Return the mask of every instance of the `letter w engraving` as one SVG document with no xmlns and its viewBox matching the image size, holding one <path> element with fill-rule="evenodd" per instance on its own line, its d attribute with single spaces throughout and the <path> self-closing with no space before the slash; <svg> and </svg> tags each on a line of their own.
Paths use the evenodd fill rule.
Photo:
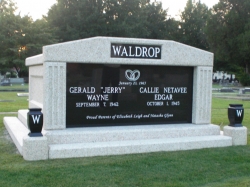
<svg viewBox="0 0 250 187">
<path fill-rule="evenodd" d="M 118 49 L 118 46 L 111 46 L 113 47 L 113 51 L 115 56 L 118 55 L 119 57 L 120 53 L 120 51 L 121 47 L 120 45 Z"/>
<path fill-rule="evenodd" d="M 32 118 L 35 125 L 37 123 L 38 125 L 40 118 L 41 115 L 32 115 Z"/>
<path fill-rule="evenodd" d="M 236 110 L 237 116 L 237 117 L 241 117 L 242 115 L 243 110 Z"/>
</svg>

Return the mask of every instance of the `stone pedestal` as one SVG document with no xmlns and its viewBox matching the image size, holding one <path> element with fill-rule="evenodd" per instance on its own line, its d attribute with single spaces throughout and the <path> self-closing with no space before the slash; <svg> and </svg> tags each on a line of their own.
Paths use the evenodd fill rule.
<svg viewBox="0 0 250 187">
<path fill-rule="evenodd" d="M 23 158 L 26 160 L 31 161 L 40 160 L 44 160 L 48 159 L 48 148 L 47 137 L 33 137 L 25 136 L 23 139 L 23 148 L 22 150 L 23 154 Z"/>
<path fill-rule="evenodd" d="M 237 127 L 225 126 L 224 129 L 224 134 L 225 136 L 229 136 L 232 137 L 232 145 L 247 145 L 247 128 L 245 127 Z"/>
</svg>

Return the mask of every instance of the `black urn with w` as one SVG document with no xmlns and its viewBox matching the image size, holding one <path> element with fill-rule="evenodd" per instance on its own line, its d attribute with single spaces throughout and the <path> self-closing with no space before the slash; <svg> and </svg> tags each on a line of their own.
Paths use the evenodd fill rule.
<svg viewBox="0 0 250 187">
<path fill-rule="evenodd" d="M 41 111 L 43 109 L 39 108 L 30 108 L 28 113 L 27 114 L 27 123 L 29 130 L 30 128 L 30 133 L 28 135 L 31 137 L 36 137 L 43 136 L 41 132 L 42 131 L 43 123 L 43 115 Z"/>
<path fill-rule="evenodd" d="M 229 126 L 236 127 L 242 127 L 242 123 L 244 115 L 244 109 L 242 104 L 229 104 L 228 111 L 228 118 L 230 122 Z"/>
</svg>

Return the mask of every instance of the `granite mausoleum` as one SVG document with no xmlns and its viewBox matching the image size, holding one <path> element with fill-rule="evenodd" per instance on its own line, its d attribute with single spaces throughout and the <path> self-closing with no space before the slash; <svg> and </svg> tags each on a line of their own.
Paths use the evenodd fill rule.
<svg viewBox="0 0 250 187">
<path fill-rule="evenodd" d="M 83 157 L 140 153 L 163 151 L 174 151 L 238 145 L 245 145 L 247 141 L 247 129 L 243 127 L 226 127 L 224 133 L 220 131 L 220 127 L 211 123 L 212 78 L 213 68 L 213 54 L 196 48 L 172 41 L 125 38 L 99 37 L 51 45 L 43 47 L 43 54 L 31 57 L 26 59 L 26 64 L 29 68 L 29 108 L 42 108 L 43 117 L 43 136 L 37 137 L 28 136 L 29 130 L 27 126 L 27 110 L 18 110 L 18 117 L 4 117 L 4 123 L 20 153 L 27 160 L 39 160 L 60 158 Z M 33 118 L 34 122 L 40 118 Z"/>
</svg>

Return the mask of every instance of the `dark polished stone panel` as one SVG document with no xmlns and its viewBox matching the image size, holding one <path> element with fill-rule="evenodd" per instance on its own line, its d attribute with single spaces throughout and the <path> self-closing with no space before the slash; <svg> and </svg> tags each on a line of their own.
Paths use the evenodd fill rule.
<svg viewBox="0 0 250 187">
<path fill-rule="evenodd" d="M 192 119 L 192 101 L 193 79 L 193 67 L 156 66 L 128 65 L 114 65 L 67 63 L 66 117 L 66 127 L 104 126 L 137 125 L 154 124 L 191 123 Z"/>
</svg>

